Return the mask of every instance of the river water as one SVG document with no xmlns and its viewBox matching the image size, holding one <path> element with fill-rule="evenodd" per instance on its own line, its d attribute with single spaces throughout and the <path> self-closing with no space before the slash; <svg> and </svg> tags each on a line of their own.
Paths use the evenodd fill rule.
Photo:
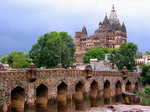
<svg viewBox="0 0 150 112">
<path fill-rule="evenodd" d="M 33 108 L 29 108 L 25 106 L 25 109 L 21 110 L 11 109 L 11 112 L 90 112 L 89 110 L 93 107 L 105 108 L 104 107 L 104 105 L 109 104 L 115 104 L 114 100 L 113 103 L 109 103 L 113 101 L 111 101 L 96 99 L 86 99 L 88 100 L 80 101 L 82 100 L 77 101 L 77 99 L 75 102 L 75 100 L 64 102 L 51 101 L 47 103 L 49 104 L 45 105 L 41 104 L 35 105 L 35 107 Z M 104 110 L 100 112 L 105 112 L 105 110 Z M 92 112 L 94 112 L 93 110 Z"/>
</svg>

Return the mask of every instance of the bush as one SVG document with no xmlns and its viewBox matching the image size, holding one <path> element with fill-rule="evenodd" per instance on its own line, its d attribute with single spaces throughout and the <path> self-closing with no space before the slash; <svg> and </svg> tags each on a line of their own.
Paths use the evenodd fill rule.
<svg viewBox="0 0 150 112">
<path fill-rule="evenodd" d="M 146 87 L 145 86 L 145 91 L 144 91 L 146 95 L 150 95 L 150 86 Z"/>
<path fill-rule="evenodd" d="M 141 92 L 136 90 L 133 90 L 133 93 L 139 95 L 139 96 L 143 96 L 145 94 Z"/>
<path fill-rule="evenodd" d="M 149 106 L 150 106 L 150 97 L 143 97 L 142 100 L 142 104 Z"/>
</svg>

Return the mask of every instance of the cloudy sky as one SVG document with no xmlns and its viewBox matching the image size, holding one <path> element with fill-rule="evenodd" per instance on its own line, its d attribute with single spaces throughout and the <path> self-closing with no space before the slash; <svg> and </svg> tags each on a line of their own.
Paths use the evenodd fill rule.
<svg viewBox="0 0 150 112">
<path fill-rule="evenodd" d="M 127 28 L 128 42 L 133 42 L 138 45 L 139 51 L 145 52 L 150 49 L 150 12 L 149 14 L 150 8 L 150 0 L 1 0 L 0 3 L 0 55 L 4 54 L 6 55 L 14 51 L 20 51 L 27 52 L 31 49 L 32 45 L 36 43 L 39 36 L 41 36 L 51 31 L 65 31 L 69 33 L 73 38 L 75 32 L 81 30 L 84 25 L 87 27 L 88 33 L 91 36 L 98 27 L 98 23 L 104 19 L 105 13 L 109 15 L 113 4 L 114 4 L 119 19 L 121 23 L 124 22 Z"/>
</svg>

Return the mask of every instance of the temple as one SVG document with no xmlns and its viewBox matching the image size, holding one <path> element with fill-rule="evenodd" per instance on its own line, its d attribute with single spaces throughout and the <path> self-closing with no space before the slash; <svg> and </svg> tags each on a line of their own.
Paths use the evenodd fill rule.
<svg viewBox="0 0 150 112">
<path fill-rule="evenodd" d="M 108 17 L 106 13 L 104 20 L 101 22 L 99 22 L 99 26 L 98 29 L 96 29 L 94 34 L 89 36 L 87 30 L 85 26 L 84 25 L 81 32 L 76 32 L 75 35 L 76 51 L 75 55 L 76 61 L 76 63 L 83 63 L 83 57 L 85 52 L 97 46 L 101 46 L 103 48 L 119 48 L 121 43 L 125 43 L 127 40 L 127 34 L 126 27 L 124 23 L 120 24 L 119 20 L 116 13 L 114 5 L 113 4 L 112 9 L 109 18 Z"/>
</svg>

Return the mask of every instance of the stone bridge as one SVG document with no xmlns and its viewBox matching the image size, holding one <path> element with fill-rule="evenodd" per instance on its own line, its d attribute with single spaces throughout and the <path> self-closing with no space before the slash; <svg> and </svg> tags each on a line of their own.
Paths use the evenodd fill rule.
<svg viewBox="0 0 150 112">
<path fill-rule="evenodd" d="M 24 108 L 25 104 L 31 107 L 35 104 L 41 103 L 46 104 L 50 101 L 64 101 L 76 99 L 77 100 L 82 100 L 89 97 L 92 98 L 100 98 L 104 100 L 110 100 L 114 98 L 115 98 L 116 101 L 124 91 L 128 91 L 130 92 L 135 89 L 137 90 L 141 88 L 139 88 L 138 76 L 139 78 L 139 73 L 131 72 L 99 71 L 91 71 L 79 70 L 57 69 L 44 69 L 28 68 L 30 69 L 25 69 L 6 71 L 0 71 L 0 106 L 1 106 L 0 110 L 7 112 L 11 106 L 12 107 L 17 108 L 18 104 L 22 106 L 18 108 Z"/>
</svg>

